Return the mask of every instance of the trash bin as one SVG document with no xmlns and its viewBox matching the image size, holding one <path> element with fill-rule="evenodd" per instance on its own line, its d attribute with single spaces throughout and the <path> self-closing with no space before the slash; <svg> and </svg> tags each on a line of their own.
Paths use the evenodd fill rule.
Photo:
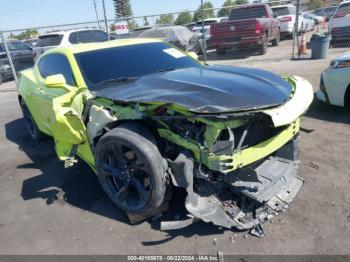
<svg viewBox="0 0 350 262">
<path fill-rule="evenodd" d="M 327 58 L 329 47 L 331 39 L 331 35 L 329 34 L 314 34 L 311 38 L 312 60 L 313 59 L 323 59 Z"/>
</svg>

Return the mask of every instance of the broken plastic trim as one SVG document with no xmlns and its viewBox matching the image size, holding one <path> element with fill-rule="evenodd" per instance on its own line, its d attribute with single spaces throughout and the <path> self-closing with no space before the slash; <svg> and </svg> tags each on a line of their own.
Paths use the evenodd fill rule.
<svg viewBox="0 0 350 262">
<path fill-rule="evenodd" d="M 188 194 L 185 203 L 186 208 L 193 217 L 187 220 L 181 221 L 163 221 L 161 224 L 161 230 L 172 230 L 179 229 L 192 224 L 197 221 L 196 219 L 212 223 L 227 228 L 235 227 L 239 229 L 250 230 L 250 233 L 258 237 L 264 237 L 264 233 L 261 225 L 266 221 L 277 215 L 288 208 L 303 185 L 303 180 L 297 176 L 298 168 L 298 160 L 294 158 L 298 155 L 295 151 L 286 155 L 286 153 L 297 149 L 298 138 L 287 144 L 283 150 L 281 149 L 282 154 L 289 158 L 270 157 L 254 168 L 249 168 L 253 176 L 245 174 L 241 176 L 237 173 L 230 174 L 227 179 L 221 182 L 202 182 L 194 188 L 193 161 L 188 152 L 183 152 L 173 161 L 169 161 L 172 172 L 171 176 L 174 186 L 185 188 Z M 231 192 L 223 196 L 223 187 L 227 188 L 231 188 Z M 250 190 L 250 184 L 257 186 L 255 190 Z M 243 201 L 240 205 L 234 204 Z M 242 179 L 247 180 L 243 183 Z M 279 155 L 278 151 L 275 155 Z"/>
</svg>

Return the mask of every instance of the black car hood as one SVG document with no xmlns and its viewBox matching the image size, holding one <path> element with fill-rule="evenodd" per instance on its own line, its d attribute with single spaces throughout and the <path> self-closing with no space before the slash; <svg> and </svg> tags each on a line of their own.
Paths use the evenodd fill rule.
<svg viewBox="0 0 350 262">
<path fill-rule="evenodd" d="M 92 89 L 96 96 L 116 101 L 136 103 L 146 103 L 159 102 L 167 104 L 176 104 L 196 113 L 217 113 L 259 109 L 276 106 L 281 104 L 288 100 L 292 90 L 291 85 L 280 77 L 276 75 L 266 71 L 250 68 L 226 66 L 208 66 L 201 68 L 187 68 L 148 75 L 140 78 L 135 82 L 124 84 L 109 84 L 97 90 Z"/>
</svg>

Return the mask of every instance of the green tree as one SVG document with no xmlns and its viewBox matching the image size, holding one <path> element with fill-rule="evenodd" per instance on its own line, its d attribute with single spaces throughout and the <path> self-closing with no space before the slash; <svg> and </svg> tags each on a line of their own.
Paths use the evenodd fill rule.
<svg viewBox="0 0 350 262">
<path fill-rule="evenodd" d="M 144 17 L 144 26 L 149 26 L 149 23 L 147 17 Z"/>
<path fill-rule="evenodd" d="M 242 5 L 250 3 L 248 1 L 248 0 L 236 0 L 235 3 L 237 5 Z"/>
<path fill-rule="evenodd" d="M 128 26 L 130 30 L 131 30 L 135 29 L 139 27 L 137 23 L 138 22 L 136 22 L 133 20 L 128 20 Z"/>
<path fill-rule="evenodd" d="M 115 18 L 130 17 L 133 15 L 131 6 L 130 1 L 131 0 L 113 0 L 114 7 L 115 11 Z"/>
<path fill-rule="evenodd" d="M 191 13 L 187 11 L 184 11 L 180 13 L 176 19 L 175 22 L 176 25 L 184 25 L 189 23 L 193 21 L 192 20 L 193 18 Z"/>
<path fill-rule="evenodd" d="M 35 29 L 29 29 L 23 32 L 18 35 L 12 35 L 12 38 L 20 40 L 23 40 L 37 37 L 39 34 L 37 30 Z"/>
<path fill-rule="evenodd" d="M 232 6 L 235 5 L 235 1 L 233 0 L 226 0 L 222 6 L 222 9 L 219 10 L 217 14 L 218 17 L 222 17 L 229 16 L 231 11 L 231 8 L 227 8 L 228 6 Z"/>
<path fill-rule="evenodd" d="M 207 1 L 203 3 L 203 12 L 201 5 L 194 14 L 193 19 L 194 22 L 200 21 L 202 19 L 202 15 L 204 20 L 205 19 L 215 17 L 214 10 L 212 9 L 213 7 L 212 3 L 208 1 Z M 208 9 L 210 10 L 205 10 Z"/>
<path fill-rule="evenodd" d="M 164 14 L 166 15 L 162 15 L 159 17 L 160 18 L 156 20 L 156 24 L 173 24 L 174 20 L 174 16 L 171 14 Z"/>
<path fill-rule="evenodd" d="M 309 5 L 309 9 L 312 10 L 319 8 L 323 6 L 323 0 L 310 0 Z"/>
</svg>

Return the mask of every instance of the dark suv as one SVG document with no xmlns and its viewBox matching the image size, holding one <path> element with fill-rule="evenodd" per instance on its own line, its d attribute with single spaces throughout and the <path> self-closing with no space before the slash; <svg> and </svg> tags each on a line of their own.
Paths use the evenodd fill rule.
<svg viewBox="0 0 350 262">
<path fill-rule="evenodd" d="M 8 40 L 6 42 L 10 52 L 11 56 L 16 72 L 18 72 L 31 67 L 34 65 L 34 61 L 33 52 L 32 48 L 28 45 L 18 40 Z M 10 65 L 9 60 L 5 51 L 4 43 L 0 43 L 0 84 L 5 80 L 13 77 L 12 71 Z"/>
</svg>

